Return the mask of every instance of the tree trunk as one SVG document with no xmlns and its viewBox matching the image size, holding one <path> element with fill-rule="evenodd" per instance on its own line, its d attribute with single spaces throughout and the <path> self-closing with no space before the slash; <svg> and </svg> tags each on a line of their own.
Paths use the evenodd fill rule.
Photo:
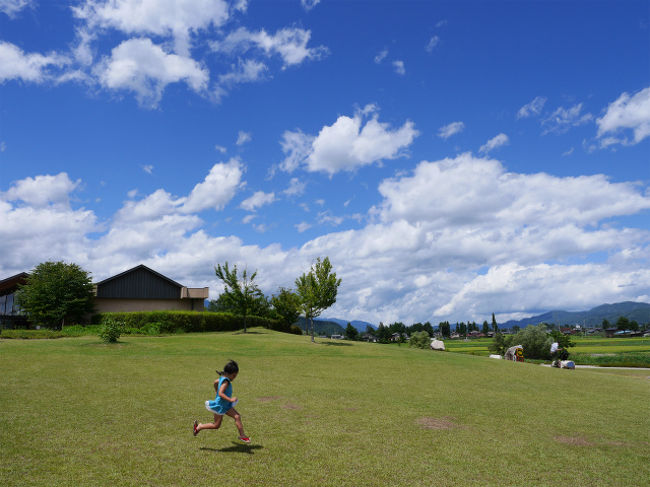
<svg viewBox="0 0 650 487">
<path fill-rule="evenodd" d="M 311 335 L 311 342 L 313 343 L 315 342 L 314 335 L 314 329 L 313 318 L 310 317 L 310 321 Z"/>
</svg>

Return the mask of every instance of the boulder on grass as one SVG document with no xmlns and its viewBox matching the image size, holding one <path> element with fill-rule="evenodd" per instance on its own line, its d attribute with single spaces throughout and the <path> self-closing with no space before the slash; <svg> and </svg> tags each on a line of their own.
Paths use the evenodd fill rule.
<svg viewBox="0 0 650 487">
<path fill-rule="evenodd" d="M 431 342 L 430 347 L 432 350 L 436 350 L 445 351 L 445 347 L 444 342 L 440 340 L 432 339 Z"/>
<path fill-rule="evenodd" d="M 488 356 L 490 357 L 488 358 L 498 359 L 502 359 L 501 355 L 496 354 L 492 354 Z"/>
</svg>

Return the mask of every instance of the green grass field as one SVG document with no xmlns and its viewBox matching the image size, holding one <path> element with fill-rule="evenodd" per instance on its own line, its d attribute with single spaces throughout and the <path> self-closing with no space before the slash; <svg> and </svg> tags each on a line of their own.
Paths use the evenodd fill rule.
<svg viewBox="0 0 650 487">
<path fill-rule="evenodd" d="M 52 340 L 0 340 L 0 486 L 242 486 L 261 485 L 294 486 L 513 486 L 645 486 L 650 475 L 649 375 L 585 370 L 567 371 L 534 365 L 491 360 L 482 357 L 393 346 L 325 340 L 313 345 L 304 337 L 257 329 L 252 333 L 187 334 L 164 337 L 124 337 L 118 345 L 105 345 L 93 336 Z M 233 386 L 251 445 L 238 444 L 233 420 L 225 417 L 222 429 L 191 436 L 191 420 L 211 420 L 202 403 L 213 396 L 214 369 L 221 368 L 229 357 L 239 362 L 241 371 Z"/>
</svg>

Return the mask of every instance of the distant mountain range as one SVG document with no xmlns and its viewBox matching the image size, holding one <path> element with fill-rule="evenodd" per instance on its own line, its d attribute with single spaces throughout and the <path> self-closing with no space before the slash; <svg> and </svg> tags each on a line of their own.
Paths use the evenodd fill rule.
<svg viewBox="0 0 650 487">
<path fill-rule="evenodd" d="M 587 311 L 571 312 L 558 310 L 545 313 L 520 320 L 511 320 L 503 323 L 499 323 L 499 328 L 506 328 L 510 329 L 514 326 L 518 326 L 522 328 L 529 325 L 536 325 L 544 322 L 549 324 L 553 323 L 559 326 L 579 324 L 588 328 L 601 327 L 604 319 L 608 320 L 613 327 L 620 316 L 624 316 L 630 320 L 634 320 L 641 324 L 650 322 L 650 304 L 639 302 L 628 302 L 601 305 Z"/>
<path fill-rule="evenodd" d="M 348 322 L 349 322 L 361 333 L 365 333 L 367 326 L 371 326 L 374 330 L 378 327 L 370 323 L 358 320 L 350 321 L 334 318 L 316 318 L 314 321 L 315 334 L 320 335 L 330 335 L 337 334 L 344 335 Z M 307 332 L 309 324 L 305 318 L 299 317 L 297 324 L 300 328 Z"/>
</svg>

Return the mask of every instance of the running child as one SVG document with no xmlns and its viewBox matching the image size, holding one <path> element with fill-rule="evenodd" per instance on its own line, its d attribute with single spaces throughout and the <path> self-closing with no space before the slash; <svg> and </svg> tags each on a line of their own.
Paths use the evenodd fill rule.
<svg viewBox="0 0 650 487">
<path fill-rule="evenodd" d="M 243 427 L 241 420 L 241 416 L 234 408 L 238 401 L 237 398 L 232 396 L 232 381 L 237 377 L 239 370 L 237 363 L 231 359 L 225 366 L 223 371 L 217 371 L 220 377 L 219 379 L 214 381 L 214 387 L 216 392 L 216 396 L 214 400 L 205 401 L 205 406 L 210 412 L 214 414 L 214 423 L 209 423 L 199 424 L 196 419 L 193 424 L 193 433 L 195 437 L 201 430 L 208 429 L 217 429 L 221 426 L 223 415 L 227 415 L 233 418 L 236 426 L 239 432 L 239 439 L 245 443 L 250 443 L 250 438 L 246 436 Z"/>
</svg>

